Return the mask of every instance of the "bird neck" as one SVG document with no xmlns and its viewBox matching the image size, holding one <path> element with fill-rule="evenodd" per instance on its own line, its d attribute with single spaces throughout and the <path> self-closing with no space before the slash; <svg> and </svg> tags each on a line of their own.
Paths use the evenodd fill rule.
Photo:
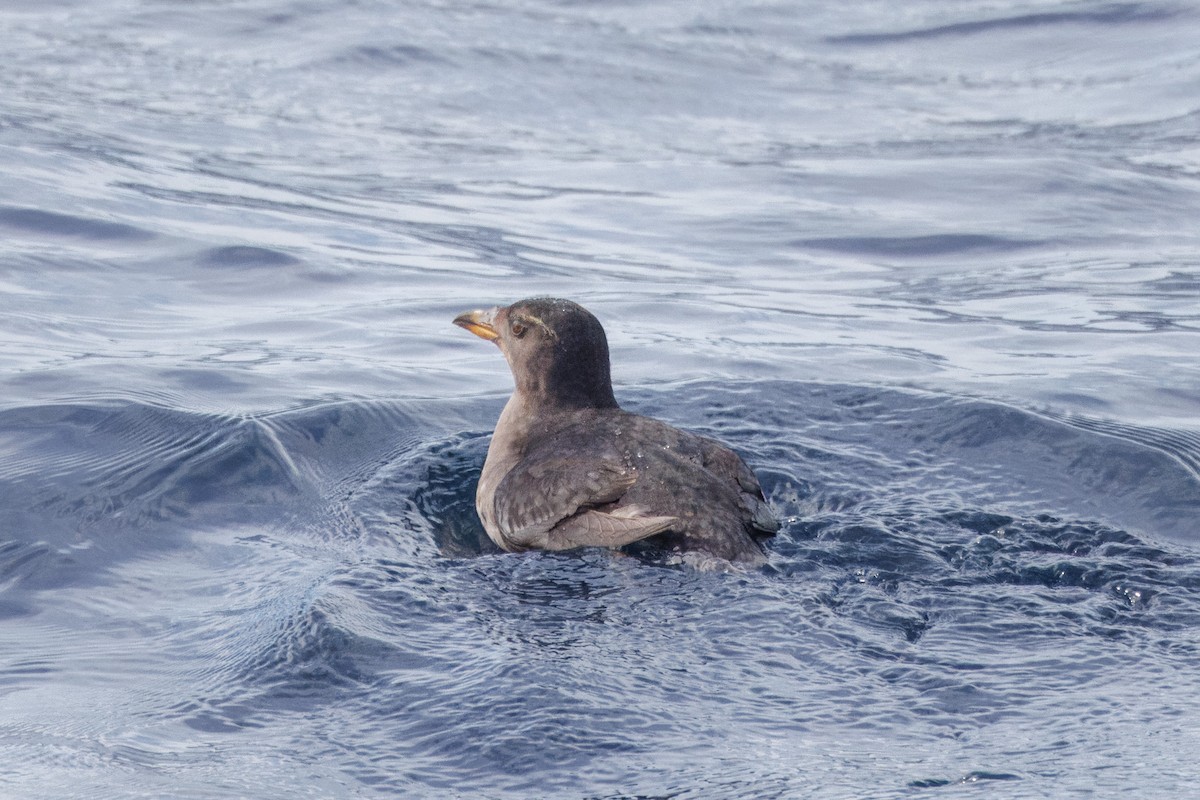
<svg viewBox="0 0 1200 800">
<path fill-rule="evenodd" d="M 511 464 L 523 457 L 532 439 L 551 432 L 563 423 L 561 409 L 548 408 L 539 402 L 533 402 L 520 391 L 513 393 L 504 407 L 496 424 L 485 464 L 485 472 L 492 468 L 506 472 Z"/>
<path fill-rule="evenodd" d="M 619 407 L 612 392 L 611 386 L 597 387 L 559 385 L 552 388 L 537 386 L 518 387 L 514 392 L 513 397 L 530 417 L 585 409 L 614 409 Z"/>
<path fill-rule="evenodd" d="M 607 359 L 569 359 L 560 357 L 539 365 L 533 369 L 514 370 L 515 395 L 519 395 L 522 401 L 529 409 L 566 410 L 593 408 L 598 409 L 618 407 L 612 388 Z"/>
</svg>

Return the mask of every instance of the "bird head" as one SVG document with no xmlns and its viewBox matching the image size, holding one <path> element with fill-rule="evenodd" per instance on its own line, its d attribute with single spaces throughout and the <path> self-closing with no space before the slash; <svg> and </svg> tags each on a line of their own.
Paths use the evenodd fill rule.
<svg viewBox="0 0 1200 800">
<path fill-rule="evenodd" d="M 482 338 L 495 342 L 505 357 L 512 372 L 517 393 L 546 406 L 576 408 L 586 407 L 605 408 L 617 406 L 611 387 L 608 346 L 604 330 L 596 317 L 573 301 L 551 298 L 531 298 L 503 307 L 465 312 L 454 319 L 454 323 Z"/>
</svg>

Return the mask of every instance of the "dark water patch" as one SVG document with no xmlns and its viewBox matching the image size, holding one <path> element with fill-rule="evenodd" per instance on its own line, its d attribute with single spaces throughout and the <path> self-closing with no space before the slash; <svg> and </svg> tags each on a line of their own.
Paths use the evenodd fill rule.
<svg viewBox="0 0 1200 800">
<path fill-rule="evenodd" d="M 827 37 L 825 41 L 832 44 L 865 45 L 897 43 L 945 38 L 973 36 L 1007 30 L 1024 30 L 1043 27 L 1072 25 L 1105 26 L 1167 21 L 1177 16 L 1179 12 L 1167 6 L 1142 3 L 1120 3 L 1084 10 L 1024 14 L 984 20 L 972 20 L 927 28 L 893 32 L 850 34 Z"/>
<path fill-rule="evenodd" d="M 909 642 L 917 642 L 931 629 L 946 625 L 945 609 L 961 591 L 1002 598 L 992 624 L 998 630 L 1026 625 L 1044 625 L 1047 619 L 1056 618 L 1055 635 L 1140 636 L 1146 630 L 1183 630 L 1200 622 L 1200 560 L 1150 544 L 1127 532 L 1084 520 L 1064 520 L 1045 515 L 1018 519 L 969 509 L 935 510 L 877 500 L 852 511 L 827 515 L 805 523 L 809 534 L 798 540 L 789 529 L 775 546 L 771 574 L 805 576 L 828 584 L 819 595 L 822 605 L 863 625 L 894 631 Z M 1022 587 L 1049 590 L 1026 603 L 1027 592 Z"/>
<path fill-rule="evenodd" d="M 1180 636 L 1200 623 L 1200 565 L 1171 540 L 1096 520 L 1088 499 L 1126 476 L 1095 477 L 1096 488 L 1074 486 L 1090 463 L 1159 458 L 1161 471 L 1143 474 L 1160 488 L 1189 474 L 1177 460 L 1148 446 L 997 403 L 865 386 L 769 381 L 733 386 L 707 382 L 625 392 L 626 406 L 726 440 L 756 468 L 785 527 L 768 545 L 770 564 L 761 571 L 709 573 L 603 552 L 497 554 L 472 508 L 475 485 L 502 398 L 321 402 L 273 413 L 235 417 L 125 401 L 16 408 L 0 412 L 1 490 L 15 497 L 35 480 L 84 487 L 125 510 L 114 519 L 93 515 L 95 547 L 83 551 L 99 596 L 135 585 L 173 605 L 137 621 L 165 644 L 165 664 L 190 664 L 180 688 L 143 713 L 226 743 L 308 736 L 301 749 L 345 765 L 338 775 L 362 791 L 424 795 L 449 792 L 512 797 L 548 792 L 582 797 L 607 776 L 648 795 L 706 796 L 700 785 L 751 798 L 764 784 L 752 765 L 783 742 L 860 741 L 863 730 L 878 738 L 1027 729 L 1051 695 L 1102 712 L 1091 696 L 1114 691 L 1114 675 L 1135 671 L 1153 686 L 1168 687 L 1170 670 L 1197 655 Z M 24 624 L 47 600 L 23 590 L 64 581 L 51 535 L 0 548 L 0 579 L 17 578 L 11 624 Z M 176 543 L 165 566 L 95 552 L 129 532 L 121 517 L 139 519 L 139 530 Z M 808 779 L 790 750 L 763 770 L 789 796 Z M 690 765 L 731 754 L 736 774 L 697 778 Z M 25 689 L 57 675 L 15 668 L 13 685 Z M 927 766 L 896 779 L 902 784 L 955 773 Z M 198 578 L 186 586 L 160 585 L 183 567 Z M 60 509 L 64 526 L 76 525 L 85 507 L 47 506 Z M 1150 650 L 1168 671 L 1153 673 Z M 961 763 L 988 763 L 967 751 Z"/>
<path fill-rule="evenodd" d="M 97 404 L 64 404 L 11 408 L 0 411 L 0 524 L 19 541 L 42 542 L 54 550 L 74 554 L 54 557 L 55 569 L 38 575 L 38 585 L 53 586 L 55 581 L 97 580 L 107 566 L 160 549 L 181 546 L 195 527 L 280 519 L 301 510 L 312 490 L 311 479 L 290 456 L 271 427 L 262 420 L 189 412 L 132 401 Z"/>
<path fill-rule="evenodd" d="M 379 751 L 364 763 L 363 782 L 394 788 L 404 784 L 404 776 L 388 769 L 399 749 L 408 763 L 431 765 L 418 771 L 422 783 L 436 787 L 469 787 L 484 794 L 499 791 L 496 775 L 505 775 L 503 793 L 544 792 L 549 785 L 569 789 L 596 761 L 638 752 L 637 731 L 652 727 L 657 713 L 615 708 L 587 688 L 603 678 L 594 674 L 591 654 L 611 622 L 605 619 L 605 609 L 616 599 L 621 580 L 608 566 L 611 557 L 591 552 L 575 557 L 532 555 L 451 564 L 430 578 L 447 602 L 412 605 L 410 599 L 389 608 L 396 621 L 415 612 L 422 621 L 439 620 L 433 632 L 416 627 L 419 641 L 439 631 L 460 631 L 485 646 L 467 648 L 456 633 L 429 648 L 430 655 L 455 658 L 452 663 L 408 665 L 391 673 L 374 713 L 374 723 L 396 743 Z M 621 649 L 609 653 L 611 667 L 601 671 L 617 670 L 628 654 Z M 460 699 L 447 706 L 437 699 L 448 690 Z M 620 679 L 609 684 L 612 691 L 622 691 Z M 622 627 L 635 621 L 620 620 Z"/>
<path fill-rule="evenodd" d="M 414 403 L 359 401 L 321 404 L 265 416 L 261 422 L 275 432 L 281 446 L 312 480 L 303 525 L 319 538 L 338 537 L 345 542 L 376 542 L 392 549 L 392 555 L 420 560 L 435 547 L 450 556 L 493 551 L 474 513 L 474 487 L 486 448 L 486 436 L 476 433 L 446 435 L 448 429 L 473 427 L 497 414 L 498 406 L 493 400 L 471 406 L 437 401 Z"/>
<path fill-rule="evenodd" d="M 266 728 L 348 704 L 360 704 L 398 663 L 403 662 L 412 643 L 391 636 L 390 621 L 363 601 L 365 582 L 359 579 L 364 572 L 375 572 L 369 563 L 346 565 L 361 557 L 352 545 L 341 549 L 314 547 L 301 530 L 294 530 L 294 536 L 276 534 L 241 540 L 241 547 L 252 556 L 245 564 L 226 566 L 229 598 L 224 614 L 204 619 L 201 629 L 187 631 L 188 645 L 176 644 L 176 649 L 198 649 L 206 654 L 204 671 L 192 676 L 185 699 L 171 706 L 169 714 L 195 730 L 215 732 L 232 732 Z M 411 625 L 418 620 L 408 609 L 397 616 L 402 625 Z M 291 563 L 286 556 L 290 551 L 302 559 Z"/>
<path fill-rule="evenodd" d="M 242 295 L 248 292 L 258 294 L 263 291 L 263 280 L 270 283 L 269 292 L 277 299 L 288 293 L 301 293 L 321 290 L 315 287 L 346 283 L 352 279 L 352 273 L 329 264 L 311 264 L 283 250 L 251 245 L 227 245 L 204 249 L 185 257 L 182 263 L 194 265 L 195 269 L 188 271 L 184 277 L 191 281 L 197 290 L 206 294 Z"/>
<path fill-rule="evenodd" d="M 442 553 L 448 556 L 471 555 L 500 552 L 498 547 L 489 539 L 480 522 L 474 506 L 476 485 L 490 439 L 487 435 L 469 433 L 429 447 L 417 457 L 425 466 L 416 465 L 417 486 L 410 496 L 416 516 L 432 526 L 434 539 Z"/>
<path fill-rule="evenodd" d="M 0 226 L 33 237 L 63 237 L 84 239 L 94 241 L 141 241 L 155 238 L 154 234 L 135 226 L 29 208 L 0 207 Z"/>
<path fill-rule="evenodd" d="M 197 259 L 199 265 L 205 267 L 240 270 L 245 269 L 265 269 L 290 267 L 302 264 L 300 260 L 282 251 L 253 246 L 236 245 L 213 248 L 200 253 Z"/>
<path fill-rule="evenodd" d="M 249 680 L 274 684 L 272 695 L 278 699 L 322 697 L 332 688 L 353 686 L 368 682 L 371 678 L 353 655 L 361 640 L 330 619 L 329 615 L 314 605 L 288 621 L 278 640 L 278 646 L 269 653 L 269 661 L 258 663 Z"/>
<path fill-rule="evenodd" d="M 16 594 L 6 590 L 11 587 L 5 587 L 5 591 L 0 592 L 0 620 L 4 620 L 35 615 L 37 610 L 34 605 L 23 599 L 18 598 Z"/>
<path fill-rule="evenodd" d="M 997 632 L 1031 624 L 1040 629 L 1052 617 L 1061 632 L 1138 638 L 1147 630 L 1181 630 L 1198 621 L 1200 571 L 1194 553 L 1178 550 L 1175 541 L 1195 542 L 1193 518 L 1200 504 L 1197 482 L 1174 454 L 1138 429 L 1121 428 L 1125 441 L 1001 404 L 859 387 L 770 383 L 756 386 L 748 394 L 705 384 L 663 394 L 638 394 L 639 410 L 656 412 L 667 397 L 674 401 L 673 421 L 726 439 L 760 472 L 769 499 L 786 524 L 769 546 L 769 575 L 818 583 L 820 605 L 860 626 L 890 633 L 915 645 L 945 624 L 940 597 L 973 591 L 996 596 L 1007 618 L 995 628 Z M 1136 532 L 1120 523 L 1136 522 Z"/>
<path fill-rule="evenodd" d="M 238 703 L 220 701 L 213 703 L 207 700 L 199 701 L 190 701 L 183 703 L 171 710 L 172 715 L 179 717 L 187 727 L 202 733 L 217 734 L 227 734 L 240 732 L 245 730 L 262 729 L 262 725 L 253 720 L 254 709 Z"/>
<path fill-rule="evenodd" d="M 267 423 L 257 419 L 198 414 L 138 404 L 121 406 L 97 424 L 74 430 L 73 435 L 88 440 L 88 452 L 73 477 L 85 493 L 75 500 L 74 515 L 91 520 L 103 515 L 119 515 L 135 526 L 151 519 L 189 516 L 209 505 L 233 506 L 243 511 L 252 506 L 275 506 L 303 492 L 306 480 Z"/>
<path fill-rule="evenodd" d="M 193 530 L 262 524 L 271 530 L 289 526 L 322 540 L 335 536 L 346 542 L 375 532 L 407 548 L 438 544 L 443 536 L 449 548 L 483 549 L 473 509 L 474 470 L 463 465 L 482 458 L 482 448 L 469 442 L 459 465 L 436 445 L 424 450 L 422 441 L 437 442 L 446 421 L 444 405 L 411 411 L 399 404 L 340 403 L 262 416 L 203 414 L 140 402 L 117 401 L 8 408 L 0 412 L 0 524 L 21 548 L 36 548 L 3 560 L 24 582 L 50 586 L 57 581 L 98 580 L 104 565 L 185 543 Z M 30 570 L 35 561 L 54 568 Z"/>
<path fill-rule="evenodd" d="M 1117 527 L 1177 541 L 1199 542 L 1193 516 L 1200 505 L 1200 483 L 1188 465 L 1198 456 L 1189 434 L 1168 435 L 1131 425 L 1121 425 L 1119 438 L 996 402 L 850 386 L 790 383 L 757 383 L 758 400 L 752 403 L 720 387 L 695 387 L 708 409 L 723 408 L 752 422 L 727 429 L 743 438 L 735 443 L 757 468 L 777 469 L 779 458 L 797 465 L 793 479 L 813 483 L 813 474 L 823 474 L 824 488 L 812 499 L 838 504 L 829 491 L 860 493 L 864 487 L 935 502 L 939 494 L 972 499 L 978 508 L 1027 514 L 1042 511 L 1103 520 Z M 803 506 L 783 511 L 790 515 L 811 510 Z M 756 447 L 771 455 L 770 462 L 755 454 Z"/>
<path fill-rule="evenodd" d="M 360 487 L 353 501 L 367 523 L 392 536 L 404 538 L 415 537 L 432 541 L 444 556 L 457 557 L 499 552 L 484 531 L 474 508 L 475 489 L 489 439 L 486 434 L 464 433 L 427 443 L 400 454 Z"/>
<path fill-rule="evenodd" d="M 936 778 L 915 780 L 909 783 L 909 787 L 915 789 L 921 789 L 940 788 L 955 785 L 960 786 L 992 781 L 1016 781 L 1024 779 L 1021 775 L 1008 773 L 979 771 L 972 771 L 956 779 L 942 779 Z"/>
<path fill-rule="evenodd" d="M 575 274 L 559 264 L 563 258 L 577 258 L 575 253 L 548 247 L 496 227 L 463 222 L 433 223 L 413 219 L 369 214 L 361 210 L 345 210 L 340 197 L 325 198 L 315 191 L 288 201 L 280 199 L 279 193 L 294 193 L 294 189 L 268 181 L 259 180 L 250 182 L 272 193 L 270 198 L 225 192 L 174 189 L 153 184 L 131 183 L 120 186 L 158 201 L 181 205 L 253 210 L 275 214 L 290 213 L 340 226 L 365 227 L 371 230 L 415 240 L 431 247 L 447 247 L 457 252 L 465 248 L 471 256 L 447 267 L 429 266 L 420 271 L 425 278 L 445 272 L 453 280 L 461 279 L 464 269 L 471 268 L 478 275 L 493 278 L 503 269 L 513 269 L 522 274 L 540 277 L 548 271 Z M 447 213 L 456 211 L 455 200 L 430 200 L 431 195 L 459 195 L 457 184 L 444 183 L 422 187 L 422 192 L 404 186 L 387 186 L 396 202 L 409 203 Z M 309 268 L 302 276 L 321 282 L 340 282 L 348 279 L 348 275 L 329 269 Z M 223 172 L 237 169 L 237 165 L 222 165 L 222 171 L 213 171 L 216 178 L 233 179 Z M 494 155 L 498 157 L 512 155 L 507 148 L 498 147 Z M 454 143 L 445 143 L 445 149 L 454 150 Z M 311 204 L 314 198 L 325 201 L 318 205 Z M 239 182 L 250 180 L 243 176 L 235 176 Z M 205 251 L 198 256 L 203 261 L 207 256 Z M 376 190 L 369 193 L 375 198 L 380 192 Z M 373 232 L 368 241 L 376 241 Z"/>
<path fill-rule="evenodd" d="M 5 686 L 14 683 L 18 685 L 33 677 L 48 675 L 56 671 L 52 662 L 42 659 L 17 658 L 0 668 L 0 695 L 4 692 Z"/>
<path fill-rule="evenodd" d="M 253 390 L 254 384 L 246 375 L 239 374 L 224 367 L 199 368 L 195 367 L 161 369 L 157 375 L 163 382 L 179 391 L 196 396 L 216 396 L 235 397 Z"/>
<path fill-rule="evenodd" d="M 1167 276 L 1150 281 L 1146 287 L 1168 296 L 1175 295 L 1181 295 L 1191 297 L 1200 294 L 1200 270 L 1193 272 L 1185 272 L 1177 270 L 1171 270 Z"/>
<path fill-rule="evenodd" d="M 448 61 L 444 56 L 427 48 L 410 44 L 380 44 L 378 45 L 362 45 L 334 58 L 333 63 L 344 66 L 359 68 L 365 67 L 379 69 L 402 67 L 417 65 L 447 65 Z"/>
<path fill-rule="evenodd" d="M 0 541 L 0 591 L 19 586 L 28 578 L 45 569 L 53 569 L 56 558 L 55 552 L 47 543 L 38 541 L 28 542 L 16 540 Z M 0 605 L 0 618 L 27 613 L 27 607 L 19 602 L 7 607 Z M 12 535 L 16 532 L 7 532 L 3 535 Z"/>
<path fill-rule="evenodd" d="M 354 620 L 343 618 L 348 604 L 339 600 L 341 593 L 322 591 L 317 598 L 303 602 L 283 617 L 281 626 L 253 640 L 231 642 L 236 648 L 230 653 L 240 660 L 223 686 L 212 685 L 191 709 L 180 709 L 190 726 L 221 724 L 236 728 L 261 727 L 282 716 L 313 713 L 332 704 L 354 700 L 377 685 L 403 656 L 404 647 L 360 632 Z"/>
<path fill-rule="evenodd" d="M 201 518 L 214 525 L 225 512 L 244 520 L 262 513 L 276 517 L 281 507 L 308 514 L 340 485 L 364 480 L 391 458 L 410 449 L 421 438 L 421 426 L 436 430 L 434 411 L 425 422 L 396 405 L 345 403 L 258 416 L 234 416 L 198 413 L 138 402 L 117 401 L 104 404 L 60 404 L 0 410 L 0 441 L 6 446 L 0 484 L 18 508 L 24 491 L 35 485 L 36 508 L 91 523 L 107 519 L 133 528 L 172 519 Z"/>
<path fill-rule="evenodd" d="M 716 24 L 705 22 L 700 22 L 695 24 L 685 25 L 680 28 L 681 33 L 705 36 L 742 38 L 752 35 L 753 29 L 732 24 Z"/>
<path fill-rule="evenodd" d="M 1198 588 L 1195 560 L 1153 546 L 1124 531 L 1086 522 L 1066 521 L 1043 515 L 1033 519 L 1011 521 L 992 532 L 962 543 L 945 543 L 941 549 L 941 556 L 971 583 L 1037 584 L 1050 588 L 1080 588 L 1106 593 L 1124 600 L 1130 607 L 1146 609 L 1152 606 L 1158 592 L 1176 590 L 1192 593 Z"/>
<path fill-rule="evenodd" d="M 1043 246 L 1043 241 L 1025 240 L 982 234 L 941 234 L 909 237 L 830 237 L 799 240 L 794 245 L 803 248 L 877 257 L 915 258 L 965 254 L 981 251 L 1003 253 Z"/>
<path fill-rule="evenodd" d="M 322 403 L 267 415 L 263 418 L 277 431 L 287 449 L 320 473 L 322 483 L 331 491 L 344 486 L 348 492 L 366 480 L 392 459 L 416 446 L 426 437 L 435 435 L 440 428 L 439 414 L 444 413 L 454 420 L 454 412 L 443 404 L 433 403 L 426 409 L 413 405 L 380 401 L 347 401 Z"/>
<path fill-rule="evenodd" d="M 1160 451 L 1172 457 L 1182 466 L 1191 472 L 1195 479 L 1200 483 L 1200 433 L 1187 430 L 1174 430 L 1132 425 L 1110 420 L 1090 418 L 1080 415 L 1062 415 L 1049 412 L 1046 416 L 1060 420 L 1069 425 Z M 1196 531 L 1200 536 L 1200 522 Z"/>
</svg>

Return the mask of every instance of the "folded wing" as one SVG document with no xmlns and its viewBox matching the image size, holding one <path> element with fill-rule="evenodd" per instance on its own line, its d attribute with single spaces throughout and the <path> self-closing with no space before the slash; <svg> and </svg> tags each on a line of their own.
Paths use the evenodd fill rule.
<svg viewBox="0 0 1200 800">
<path fill-rule="evenodd" d="M 612 507 L 637 481 L 637 471 L 616 460 L 583 460 L 576 458 L 547 458 L 524 461 L 507 474 L 494 494 L 495 518 L 506 548 L 512 550 L 544 549 L 561 550 L 587 546 L 620 547 L 667 530 L 676 521 L 675 517 L 654 515 L 637 506 Z"/>
</svg>

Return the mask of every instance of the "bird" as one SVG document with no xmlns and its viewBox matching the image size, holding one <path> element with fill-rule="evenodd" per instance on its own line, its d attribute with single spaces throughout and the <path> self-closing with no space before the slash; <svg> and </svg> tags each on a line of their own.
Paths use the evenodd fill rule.
<svg viewBox="0 0 1200 800">
<path fill-rule="evenodd" d="M 599 320 L 579 304 L 562 298 L 534 297 L 510 305 L 464 312 L 453 323 L 498 346 L 511 370 L 515 387 L 498 419 L 477 485 L 476 509 L 488 537 L 505 551 L 559 551 L 585 547 L 618 549 L 643 540 L 686 563 L 761 566 L 767 561 L 759 541 L 780 529 L 756 477 L 740 456 L 719 441 L 620 408 L 613 393 L 607 337 Z"/>
</svg>

